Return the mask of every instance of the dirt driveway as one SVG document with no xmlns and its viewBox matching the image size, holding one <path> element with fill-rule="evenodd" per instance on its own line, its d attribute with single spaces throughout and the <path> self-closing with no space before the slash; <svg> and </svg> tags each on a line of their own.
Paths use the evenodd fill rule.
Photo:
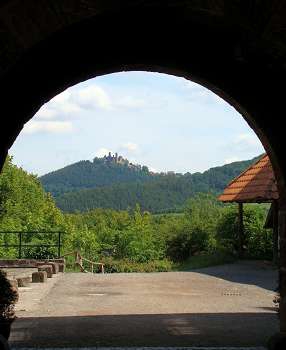
<svg viewBox="0 0 286 350">
<path fill-rule="evenodd" d="M 18 319 L 14 324 L 11 339 L 12 346 L 32 347 L 119 346 L 256 346 L 265 345 L 267 338 L 278 330 L 278 321 L 272 301 L 278 273 L 262 264 L 245 262 L 202 269 L 195 272 L 181 272 L 141 274 L 113 274 L 97 275 L 74 273 L 67 273 L 57 280 L 43 298 L 39 297 L 37 302 L 22 304 L 18 312 Z M 32 285 L 32 292 L 34 297 L 37 285 Z"/>
</svg>

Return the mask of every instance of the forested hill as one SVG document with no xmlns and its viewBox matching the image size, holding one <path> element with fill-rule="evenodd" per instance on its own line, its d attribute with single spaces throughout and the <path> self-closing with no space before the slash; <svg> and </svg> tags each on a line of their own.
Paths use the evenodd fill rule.
<svg viewBox="0 0 286 350">
<path fill-rule="evenodd" d="M 77 191 L 83 189 L 88 189 L 111 185 L 118 183 L 125 183 L 137 181 L 143 182 L 151 179 L 156 175 L 152 175 L 146 166 L 135 165 L 119 156 L 113 156 L 109 155 L 102 158 L 94 158 L 93 162 L 86 160 L 80 161 L 45 175 L 39 178 L 46 191 L 51 193 L 55 197 L 56 197 L 67 192 Z"/>
<path fill-rule="evenodd" d="M 211 192 L 217 194 L 221 192 L 229 182 L 259 158 L 259 156 L 253 159 L 245 161 L 235 162 L 222 166 L 212 168 L 202 173 L 190 173 L 182 174 L 174 173 L 154 174 L 150 172 L 147 167 L 110 163 L 98 158 L 93 163 L 86 161 L 77 163 L 65 168 L 40 178 L 46 190 L 52 192 L 55 197 L 57 204 L 65 212 L 84 211 L 100 207 L 104 208 L 123 209 L 132 208 L 138 203 L 143 210 L 147 210 L 151 212 L 161 212 L 179 210 L 183 207 L 187 199 L 197 193 L 202 192 Z M 69 168 L 71 171 L 72 176 L 69 176 Z M 89 179 L 88 184 L 83 180 Z"/>
</svg>

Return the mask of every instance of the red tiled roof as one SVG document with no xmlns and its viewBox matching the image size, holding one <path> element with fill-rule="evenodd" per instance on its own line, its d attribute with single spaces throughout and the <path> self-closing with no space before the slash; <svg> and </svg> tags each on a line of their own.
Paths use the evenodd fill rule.
<svg viewBox="0 0 286 350">
<path fill-rule="evenodd" d="M 231 182 L 225 189 L 222 195 L 220 195 L 218 199 L 224 202 L 269 202 L 279 198 L 275 177 L 269 158 L 265 153 L 256 163 L 251 166 Z"/>
</svg>

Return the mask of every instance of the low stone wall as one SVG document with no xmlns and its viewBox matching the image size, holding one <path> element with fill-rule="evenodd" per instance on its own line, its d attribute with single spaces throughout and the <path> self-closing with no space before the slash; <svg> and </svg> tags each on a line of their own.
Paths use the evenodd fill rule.
<svg viewBox="0 0 286 350">
<path fill-rule="evenodd" d="M 64 258 L 61 258 L 57 259 L 45 259 L 41 260 L 35 259 L 0 259 L 0 269 L 3 268 L 34 268 L 38 267 L 39 263 L 46 263 L 53 262 L 61 264 L 65 264 L 65 260 Z"/>
<path fill-rule="evenodd" d="M 25 271 L 25 269 L 32 269 L 37 268 L 39 273 L 35 274 L 33 279 L 32 276 L 33 270 L 28 273 L 22 273 L 18 276 L 8 275 L 8 278 L 12 284 L 18 287 L 24 287 L 28 286 L 32 282 L 45 282 L 47 279 L 47 277 L 51 278 L 53 274 L 65 271 L 65 261 L 64 257 L 59 259 L 40 260 L 36 259 L 0 259 L 0 268 L 7 269 L 17 269 Z M 46 272 L 43 276 L 42 272 Z"/>
<path fill-rule="evenodd" d="M 33 268 L 37 267 L 37 264 L 42 260 L 32 259 L 0 259 L 0 268 Z"/>
</svg>

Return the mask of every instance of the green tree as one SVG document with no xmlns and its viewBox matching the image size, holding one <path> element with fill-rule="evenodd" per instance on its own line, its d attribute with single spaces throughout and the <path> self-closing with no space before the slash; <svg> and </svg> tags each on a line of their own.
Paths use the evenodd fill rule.
<svg viewBox="0 0 286 350">
<path fill-rule="evenodd" d="M 47 194 L 42 187 L 37 177 L 12 164 L 12 158 L 7 156 L 0 178 L 0 231 L 61 231 L 65 230 L 66 224 L 64 216 L 56 206 L 50 194 Z M 41 244 L 41 242 L 54 242 L 56 238 L 53 235 L 45 236 L 37 234 L 24 235 L 25 243 L 36 243 Z M 18 239 L 16 235 L 6 234 L 1 234 L 0 237 L 2 244 L 17 243 Z M 9 249 L 2 249 L 1 255 L 12 256 L 16 255 L 16 250 L 13 248 Z M 32 249 L 31 247 L 28 254 L 32 254 Z"/>
</svg>

